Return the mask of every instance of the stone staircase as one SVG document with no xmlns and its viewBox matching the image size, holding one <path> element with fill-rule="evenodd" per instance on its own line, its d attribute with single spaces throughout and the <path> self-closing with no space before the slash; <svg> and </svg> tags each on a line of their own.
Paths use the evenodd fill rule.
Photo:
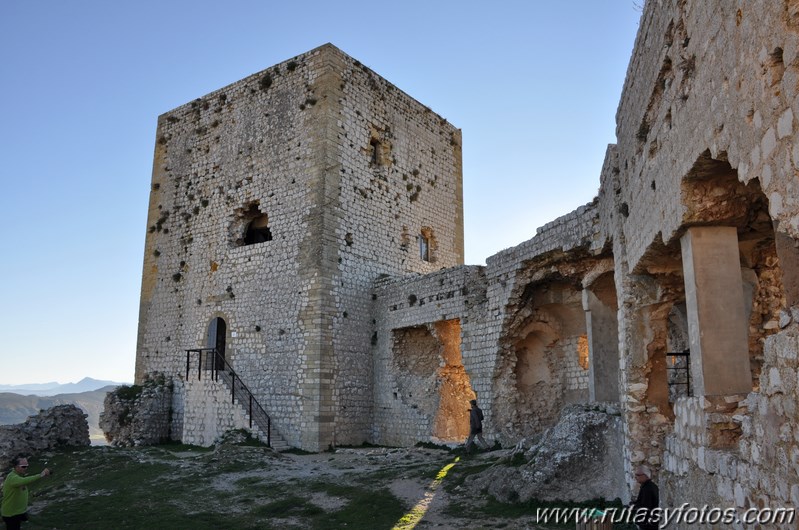
<svg viewBox="0 0 799 530">
<path fill-rule="evenodd" d="M 252 434 L 265 444 L 268 443 L 272 449 L 278 452 L 282 452 L 293 448 L 273 426 L 271 428 L 271 433 L 268 438 L 266 432 L 261 429 L 254 421 L 251 429 Z M 249 413 L 245 415 L 249 421 Z"/>
<path fill-rule="evenodd" d="M 292 448 L 285 439 L 271 423 L 271 419 L 236 373 L 226 364 L 226 370 L 217 370 L 217 380 L 223 382 L 233 396 L 234 402 L 243 408 L 245 417 L 249 422 L 250 429 L 255 436 L 264 443 L 268 444 L 271 448 L 279 452 Z"/>
<path fill-rule="evenodd" d="M 253 394 L 236 373 L 230 364 L 212 348 L 201 348 L 197 349 L 187 350 L 187 379 L 189 375 L 189 359 L 192 353 L 198 353 L 201 359 L 198 366 L 198 370 L 203 370 L 202 357 L 206 359 L 205 368 L 212 380 L 222 383 L 230 393 L 233 403 L 241 407 L 253 435 L 276 451 L 286 451 L 292 447 L 272 424 L 271 419 Z"/>
</svg>

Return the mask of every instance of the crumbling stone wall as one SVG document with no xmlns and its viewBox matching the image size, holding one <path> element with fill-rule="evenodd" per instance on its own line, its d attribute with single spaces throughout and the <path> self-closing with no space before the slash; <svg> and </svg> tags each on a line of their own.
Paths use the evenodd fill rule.
<svg viewBox="0 0 799 530">
<path fill-rule="evenodd" d="M 433 400 L 426 404 L 427 412 L 420 414 L 421 404 L 401 404 L 402 391 L 398 382 L 412 380 L 392 359 L 412 333 L 426 337 L 431 345 L 417 350 L 440 351 L 434 344 L 432 325 L 455 317 L 460 320 L 463 338 L 461 348 L 464 369 L 474 392 L 486 413 L 485 432 L 488 437 L 513 444 L 520 437 L 540 432 L 555 421 L 563 405 L 588 401 L 589 347 L 582 291 L 608 270 L 609 265 L 597 232 L 597 213 L 591 204 L 541 229 L 535 239 L 504 252 L 506 261 L 492 256 L 487 267 L 474 268 L 470 278 L 451 280 L 471 268 L 454 269 L 417 278 L 383 280 L 377 284 L 375 310 L 377 328 L 373 337 L 376 345 L 375 378 L 376 398 L 376 442 L 381 443 L 407 443 L 428 438 L 433 433 L 432 412 L 438 405 L 435 369 L 428 367 L 423 379 L 412 379 L 423 387 L 416 389 Z M 527 354 L 533 343 L 540 343 L 537 353 Z M 468 289 L 452 289 L 451 284 L 469 284 Z M 431 364 L 438 353 L 431 353 L 426 358 Z"/>
<path fill-rule="evenodd" d="M 107 394 L 104 403 L 104 410 L 101 414 L 99 423 L 109 444 L 120 447 L 150 445 L 166 442 L 174 437 L 171 434 L 172 422 L 173 383 L 162 374 L 153 374 L 140 385 L 122 386 Z M 189 439 L 185 443 L 193 443 Z"/>
<path fill-rule="evenodd" d="M 445 320 L 421 326 L 393 330 L 392 364 L 391 369 L 397 390 L 392 393 L 394 399 L 411 408 L 416 418 L 413 426 L 418 438 L 425 439 L 429 438 L 442 442 L 462 441 L 469 433 L 468 401 L 475 398 L 469 378 L 462 363 L 460 348 L 461 325 L 459 320 Z"/>
<path fill-rule="evenodd" d="M 608 263 L 596 231 L 596 209 L 585 207 L 549 226 L 539 234 L 542 252 L 516 262 L 516 269 L 507 273 L 511 282 L 503 279 L 497 283 L 509 290 L 501 295 L 504 302 L 497 324 L 501 325 L 498 345 L 499 353 L 496 357 L 493 400 L 503 405 L 497 409 L 498 421 L 508 442 L 519 436 L 530 436 L 553 424 L 563 405 L 589 401 L 588 321 L 583 293 L 601 273 L 607 273 Z M 548 249 L 548 245 L 558 242 L 552 233 L 561 235 L 560 242 L 579 241 L 579 246 Z M 488 270 L 489 278 L 495 273 L 493 258 L 489 258 Z M 519 246 L 531 251 L 536 248 L 528 242 Z M 495 301 L 491 295 L 501 296 L 492 292 L 489 285 L 489 300 Z M 593 334 L 598 341 L 601 335 Z M 582 238 L 573 238 L 580 233 Z"/>
<path fill-rule="evenodd" d="M 769 353 L 796 324 L 789 310 L 797 304 L 797 196 L 793 184 L 798 164 L 793 138 L 796 91 L 794 65 L 799 46 L 794 2 L 744 4 L 678 0 L 647 4 L 617 117 L 618 145 L 609 146 L 602 171 L 600 192 L 596 202 L 543 228 L 558 236 L 543 244 L 541 236 L 489 258 L 486 270 L 488 329 L 495 330 L 497 319 L 503 322 L 488 349 L 496 351 L 495 377 L 500 389 L 513 388 L 513 338 L 543 303 L 536 301 L 525 311 L 520 303 L 527 287 L 558 270 L 579 267 L 588 255 L 612 257 L 618 313 L 619 388 L 624 422 L 626 474 L 632 487 L 632 467 L 638 463 L 667 468 L 667 489 L 686 500 L 730 502 L 729 491 L 736 491 L 738 506 L 796 503 L 787 487 L 776 485 L 797 483 L 794 469 L 775 475 L 771 469 L 782 466 L 793 450 L 785 426 L 798 422 L 792 406 L 775 397 L 791 392 L 796 375 L 788 360 L 794 355 Z M 689 397 L 672 392 L 665 353 L 686 350 L 701 330 L 691 328 L 697 320 L 687 307 L 686 276 L 681 237 L 694 225 L 736 228 L 748 356 L 753 394 L 744 400 L 740 395 Z M 530 423 L 513 421 L 513 395 L 501 390 L 492 393 L 494 421 L 509 441 Z M 585 210 L 590 227 L 582 240 L 567 230 Z M 729 459 L 751 463 L 745 483 L 732 489 L 728 481 L 742 468 Z M 597 275 L 586 267 L 570 275 L 585 290 Z M 754 448 L 756 441 L 777 448 L 768 466 Z M 716 491 L 707 491 L 689 485 L 711 483 Z M 716 471 L 718 462 L 726 462 L 724 471 Z M 701 463 L 707 454 L 711 464 Z"/>
<path fill-rule="evenodd" d="M 666 505 L 684 502 L 745 506 L 796 506 L 788 485 L 798 482 L 795 468 L 786 464 L 793 449 L 785 428 L 798 422 L 792 406 L 782 410 L 779 396 L 791 394 L 796 375 L 779 344 L 791 343 L 793 320 L 788 309 L 795 305 L 793 291 L 799 219 L 795 183 L 797 161 L 794 137 L 797 92 L 795 60 L 799 45 L 795 22 L 796 2 L 737 2 L 674 0 L 646 5 L 617 116 L 618 145 L 609 148 L 599 190 L 600 225 L 612 238 L 620 312 L 619 321 L 627 471 L 632 487 L 632 466 L 642 461 L 663 469 L 662 485 Z M 752 393 L 747 397 L 736 395 L 681 397 L 666 408 L 647 405 L 646 397 L 659 382 L 648 362 L 664 341 L 680 342 L 679 334 L 669 329 L 683 297 L 676 288 L 686 273 L 679 252 L 685 232 L 698 225 L 736 228 L 740 259 Z M 773 458 L 763 458 L 754 445 L 773 448 Z M 701 330 L 688 330 L 692 342 Z M 776 422 L 774 409 L 783 411 Z"/>
<path fill-rule="evenodd" d="M 485 281 L 482 267 L 455 267 L 427 275 L 407 278 L 386 278 L 377 282 L 374 292 L 373 313 L 375 317 L 373 335 L 375 387 L 375 408 L 374 443 L 408 445 L 421 441 L 451 442 L 464 440 L 468 433 L 468 401 L 476 396 L 482 402 L 483 398 L 477 389 L 481 386 L 480 364 L 491 361 L 470 355 L 474 341 L 484 338 L 472 329 L 472 319 L 477 319 L 485 302 Z M 486 424 L 490 424 L 490 412 L 486 410 Z"/>
<path fill-rule="evenodd" d="M 598 221 L 596 203 L 590 203 L 539 228 L 535 237 L 515 247 L 508 249 L 488 258 L 486 267 L 487 297 L 483 318 L 470 324 L 475 330 L 473 334 L 483 339 L 472 344 L 474 350 L 463 355 L 486 359 L 483 367 L 484 381 L 490 383 L 477 393 L 492 413 L 491 432 L 504 444 L 514 444 L 519 437 L 539 432 L 547 422 L 529 421 L 536 416 L 521 418 L 515 371 L 517 361 L 513 343 L 523 337 L 517 337 L 523 324 L 537 307 L 523 302 L 535 292 L 535 287 L 527 288 L 549 280 L 566 278 L 575 286 L 582 286 L 583 279 L 591 278 L 591 272 L 602 260 L 601 256 L 606 242 L 598 232 Z M 573 337 L 574 343 L 569 360 L 575 375 L 583 371 L 579 364 L 579 337 L 585 334 L 585 315 L 572 312 L 567 320 L 567 326 L 582 326 L 582 330 Z M 576 397 L 576 401 L 587 400 L 587 382 L 579 376 L 574 378 L 581 393 Z"/>
<path fill-rule="evenodd" d="M 23 424 L 0 426 L 0 469 L 6 470 L 10 467 L 12 459 L 18 455 L 31 456 L 40 454 L 45 451 L 67 446 L 78 447 L 90 445 L 89 430 L 86 414 L 78 407 L 74 405 L 58 405 L 29 418 Z"/>
<path fill-rule="evenodd" d="M 437 370 L 441 361 L 442 344 L 434 334 L 434 330 L 427 326 L 414 327 L 395 330 L 392 350 L 398 395 L 408 402 L 412 408 L 419 408 L 419 414 L 430 422 L 436 416 L 439 402 Z M 422 432 L 428 431 L 432 432 L 431 425 L 417 421 L 416 423 Z"/>
<path fill-rule="evenodd" d="M 463 404 L 476 398 L 471 386 L 471 382 L 463 364 L 461 350 L 461 320 L 448 320 L 435 323 L 434 327 L 436 334 L 442 342 L 441 360 L 438 371 L 440 400 L 433 432 L 438 439 L 458 442 L 468 436 L 470 429 L 469 411 Z"/>
<path fill-rule="evenodd" d="M 587 401 L 587 385 L 588 364 L 580 365 L 581 353 L 587 349 L 585 330 L 585 319 L 581 304 L 581 298 L 578 292 L 567 289 L 559 304 L 536 303 L 518 333 L 513 333 L 513 351 L 515 359 L 514 375 L 520 421 L 535 430 L 551 425 L 557 418 L 563 405 L 570 402 Z M 556 285 L 553 290 L 561 291 Z"/>
<path fill-rule="evenodd" d="M 530 500 L 587 502 L 602 498 L 610 500 L 623 497 L 625 493 L 625 482 L 622 475 L 621 453 L 617 448 L 622 442 L 620 413 L 613 405 L 569 405 L 562 410 L 557 422 L 536 440 L 521 440 L 514 451 L 508 466 L 493 466 L 484 472 L 468 477 L 466 487 L 486 492 L 505 502 L 525 502 Z"/>
</svg>

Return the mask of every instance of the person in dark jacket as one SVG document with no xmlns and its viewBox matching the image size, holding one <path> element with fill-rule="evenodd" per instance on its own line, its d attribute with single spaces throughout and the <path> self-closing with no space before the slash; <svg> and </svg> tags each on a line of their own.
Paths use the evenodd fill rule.
<svg viewBox="0 0 799 530">
<path fill-rule="evenodd" d="M 659 527 L 659 514 L 650 513 L 652 509 L 659 507 L 659 491 L 657 486 L 651 479 L 651 472 L 647 466 L 639 466 L 635 472 L 635 479 L 640 485 L 638 496 L 631 507 L 637 527 L 641 530 L 657 530 Z"/>
<path fill-rule="evenodd" d="M 471 409 L 469 410 L 470 416 L 470 432 L 466 442 L 465 448 L 466 452 L 470 452 L 475 438 L 476 437 L 485 450 L 489 447 L 482 435 L 482 429 L 483 411 L 477 406 L 477 401 L 473 399 L 470 401 Z"/>
</svg>

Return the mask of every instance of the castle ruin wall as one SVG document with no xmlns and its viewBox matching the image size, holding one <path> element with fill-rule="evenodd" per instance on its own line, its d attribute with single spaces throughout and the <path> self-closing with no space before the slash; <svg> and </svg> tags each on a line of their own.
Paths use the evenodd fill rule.
<svg viewBox="0 0 799 530">
<path fill-rule="evenodd" d="M 490 425 L 489 393 L 491 378 L 485 367 L 491 365 L 493 359 L 484 359 L 474 355 L 474 342 L 484 340 L 484 336 L 474 331 L 473 322 L 481 319 L 481 308 L 485 301 L 484 267 L 460 266 L 421 276 L 405 278 L 384 278 L 375 284 L 373 310 L 375 316 L 373 340 L 375 355 L 375 422 L 373 438 L 375 443 L 394 445 L 409 445 L 419 441 L 462 442 L 468 432 L 468 401 L 476 397 L 486 409 L 486 425 Z M 466 426 L 467 430 L 440 428 L 448 420 Z M 454 400 L 447 404 L 446 414 L 441 409 L 449 394 Z M 454 351 L 448 356 L 446 351 L 448 344 Z M 486 400 L 480 392 L 485 389 Z M 455 336 L 448 335 L 450 328 Z"/>
<path fill-rule="evenodd" d="M 540 228 L 532 239 L 488 258 L 486 267 L 463 267 L 460 131 L 354 60 L 327 45 L 163 115 L 159 121 L 144 268 L 137 378 L 155 369 L 179 375 L 186 360 L 180 350 L 205 343 L 209 320 L 225 318 L 230 360 L 261 397 L 290 444 L 318 451 L 330 444 L 371 442 L 404 445 L 431 439 L 451 442 L 462 436 L 464 410 L 455 405 L 475 395 L 486 412 L 486 433 L 505 445 L 541 433 L 564 405 L 601 399 L 620 402 L 623 422 L 625 475 L 632 495 L 634 465 L 651 465 L 663 492 L 662 505 L 715 503 L 740 507 L 799 506 L 799 436 L 796 397 L 799 303 L 799 155 L 793 121 L 799 110 L 799 2 L 665 0 L 646 3 L 617 114 L 617 144 L 608 146 L 596 200 Z M 217 397 L 180 383 L 184 437 L 207 438 L 194 432 Z M 718 348 L 701 342 L 702 326 L 722 322 L 725 309 L 735 309 L 740 333 L 732 337 L 727 364 Z M 270 227 L 271 242 L 240 246 L 236 241 L 254 218 Z M 693 388 L 674 389 L 676 367 L 695 377 Z M 695 244 L 723 247 L 724 253 L 697 251 Z"/>
<path fill-rule="evenodd" d="M 580 366 L 579 351 L 587 352 L 586 316 L 582 308 L 581 295 L 582 281 L 602 258 L 606 236 L 598 231 L 598 212 L 594 201 L 539 228 L 536 237 L 488 258 L 486 267 L 487 297 L 483 319 L 475 323 L 474 335 L 484 337 L 475 347 L 473 355 L 491 361 L 483 369 L 491 382 L 490 401 L 496 435 L 502 443 L 515 443 L 520 436 L 534 435 L 557 420 L 559 409 L 549 405 L 586 402 L 588 397 L 588 364 Z M 521 319 L 538 317 L 521 315 L 530 296 L 528 285 L 547 284 L 551 278 L 567 276 L 572 286 L 571 309 L 557 302 L 558 326 L 566 326 L 549 335 L 546 341 L 558 341 L 554 349 L 545 344 L 542 353 L 547 360 L 523 360 L 514 345 L 532 331 L 516 325 Z M 520 374 L 532 374 L 532 381 L 542 381 L 544 387 L 534 387 L 520 381 Z M 530 361 L 540 366 L 536 374 L 522 368 L 522 362 L 530 366 Z M 572 330 L 561 336 L 560 331 L 568 328 Z M 536 399 L 537 405 L 529 403 L 528 399 Z M 541 315 L 540 320 L 549 319 Z"/>
<path fill-rule="evenodd" d="M 798 506 L 797 471 L 790 463 L 797 441 L 787 434 L 798 421 L 793 405 L 788 405 L 797 374 L 791 360 L 796 352 L 793 289 L 799 219 L 799 196 L 795 187 L 797 164 L 793 121 L 798 108 L 796 57 L 799 50 L 795 2 L 706 2 L 676 0 L 646 5 L 617 116 L 618 144 L 608 149 L 600 194 L 603 229 L 613 230 L 616 283 L 619 294 L 620 360 L 625 426 L 625 458 L 631 490 L 633 467 L 642 462 L 662 471 L 662 506 L 675 506 L 685 502 L 737 507 Z M 727 280 L 743 286 L 743 303 L 749 325 L 743 347 L 751 368 L 734 368 L 751 378 L 751 393 L 719 395 L 713 389 L 669 402 L 663 360 L 679 314 L 689 294 L 685 282 L 686 233 L 697 235 L 696 226 L 736 228 L 742 278 Z M 686 319 L 691 343 L 698 338 L 697 315 L 711 323 L 715 309 L 688 306 Z M 713 352 L 697 351 L 692 344 L 692 362 L 712 362 Z M 723 373 L 710 373 L 711 383 L 718 385 Z M 697 288 L 706 290 L 707 278 Z"/>
<path fill-rule="evenodd" d="M 336 209 L 330 209 L 332 226 L 330 248 L 334 258 L 325 265 L 332 278 L 332 341 L 337 352 L 331 388 L 336 406 L 336 415 L 348 420 L 335 422 L 334 443 L 356 444 L 370 439 L 374 419 L 372 337 L 372 289 L 374 280 L 382 275 L 429 273 L 463 263 L 463 229 L 460 131 L 358 62 L 340 53 L 330 55 L 338 63 L 332 70 L 337 74 L 330 88 L 341 105 L 330 119 L 329 141 L 335 157 L 328 170 L 327 182 L 338 181 L 338 188 L 329 188 L 328 197 L 338 203 Z"/>
</svg>

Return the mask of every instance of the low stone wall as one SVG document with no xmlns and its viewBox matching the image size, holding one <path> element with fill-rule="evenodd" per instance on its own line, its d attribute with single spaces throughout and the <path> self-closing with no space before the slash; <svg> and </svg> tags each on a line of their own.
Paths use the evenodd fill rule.
<svg viewBox="0 0 799 530">
<path fill-rule="evenodd" d="M 185 382 L 183 388 L 185 401 L 184 418 L 182 426 L 182 443 L 204 446 L 211 446 L 228 431 L 238 429 L 250 429 L 244 408 L 237 402 L 232 402 L 229 387 L 220 381 L 216 382 L 211 379 L 209 371 L 202 380 L 191 379 Z"/>
<path fill-rule="evenodd" d="M 10 467 L 12 459 L 18 455 L 30 456 L 62 446 L 90 446 L 89 430 L 86 414 L 78 407 L 72 404 L 55 406 L 27 419 L 23 424 L 0 426 L 0 469 L 6 470 Z"/>
<path fill-rule="evenodd" d="M 158 444 L 170 439 L 173 383 L 162 374 L 154 374 L 145 379 L 142 385 L 122 386 L 107 395 L 105 401 L 99 424 L 104 433 L 106 439 L 112 446 L 137 446 Z"/>
<path fill-rule="evenodd" d="M 660 482 L 662 507 L 674 507 L 688 501 L 692 506 L 733 507 L 740 513 L 753 508 L 794 509 L 799 505 L 799 486 L 796 481 L 799 470 L 799 430 L 796 426 L 795 413 L 799 390 L 795 384 L 799 370 L 799 328 L 794 326 L 766 339 L 764 347 L 764 365 L 760 391 L 744 396 L 682 398 L 676 403 L 674 432 L 666 438 L 666 448 Z M 782 524 L 775 524 L 769 528 L 795 528 L 793 522 Z M 735 523 L 732 528 L 749 528 L 741 523 Z M 690 528 L 687 524 L 675 528 Z"/>
</svg>

